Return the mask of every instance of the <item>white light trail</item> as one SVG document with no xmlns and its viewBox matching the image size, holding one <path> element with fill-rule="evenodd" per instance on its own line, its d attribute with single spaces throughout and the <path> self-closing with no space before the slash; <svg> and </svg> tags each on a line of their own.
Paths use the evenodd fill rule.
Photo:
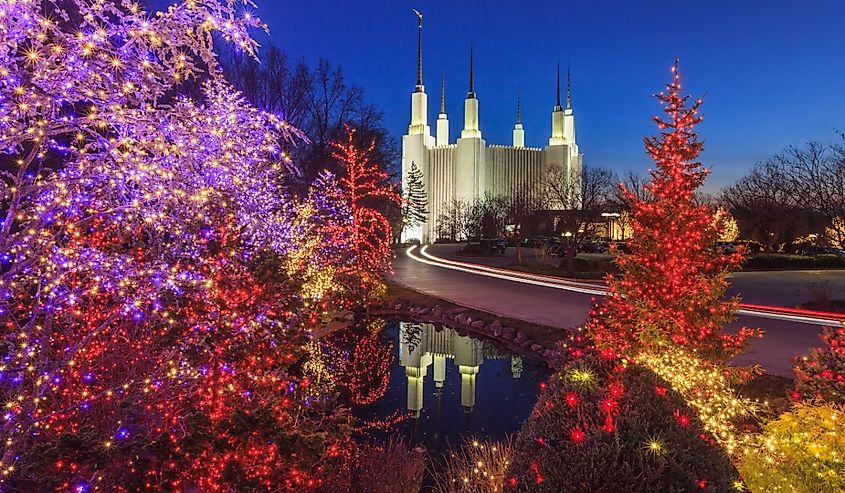
<svg viewBox="0 0 845 493">
<path fill-rule="evenodd" d="M 605 296 L 610 291 L 604 286 L 593 283 L 577 281 L 536 274 L 517 272 L 499 268 L 441 258 L 427 252 L 428 244 L 420 249 L 421 257 L 414 254 L 417 246 L 413 245 L 406 252 L 408 257 L 418 262 L 442 268 L 488 277 L 537 286 L 599 296 Z M 845 326 L 845 315 L 782 307 L 755 305 L 742 305 L 738 313 L 742 315 L 815 325 L 830 326 Z"/>
</svg>

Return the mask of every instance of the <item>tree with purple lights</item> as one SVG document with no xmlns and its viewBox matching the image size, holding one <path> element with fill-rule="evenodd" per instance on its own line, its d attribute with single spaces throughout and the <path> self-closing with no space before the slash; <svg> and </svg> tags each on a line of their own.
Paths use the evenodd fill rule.
<svg viewBox="0 0 845 493">
<path fill-rule="evenodd" d="M 182 490 L 223 491 L 229 483 L 259 490 L 271 485 L 293 489 L 319 482 L 330 462 L 343 459 L 344 438 L 324 431 L 343 428 L 344 413 L 319 409 L 304 382 L 287 371 L 301 357 L 304 338 L 330 317 L 331 307 L 351 298 L 338 287 L 337 273 L 349 269 L 334 253 L 356 234 L 346 193 L 333 177 L 323 176 L 310 196 L 299 200 L 288 197 L 283 186 L 293 165 L 284 150 L 303 136 L 274 115 L 253 108 L 223 80 L 212 45 L 219 37 L 253 57 L 257 48 L 248 31 L 263 25 L 236 1 L 187 1 L 151 16 L 131 1 L 48 0 L 41 2 L 0 3 L 0 146 L 3 162 L 0 197 L 5 215 L 0 232 L 0 357 L 0 391 L 4 404 L 2 478 L 23 489 Z M 205 79 L 198 100 L 178 95 L 185 80 Z M 381 267 L 388 252 L 377 250 L 367 260 Z"/>
</svg>

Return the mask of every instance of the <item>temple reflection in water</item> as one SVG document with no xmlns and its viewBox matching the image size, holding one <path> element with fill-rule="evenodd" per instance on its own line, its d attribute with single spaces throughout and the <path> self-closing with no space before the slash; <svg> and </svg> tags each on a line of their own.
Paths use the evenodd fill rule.
<svg viewBox="0 0 845 493">
<path fill-rule="evenodd" d="M 465 413 L 470 414 L 475 406 L 476 390 L 476 379 L 485 360 L 511 359 L 511 376 L 516 380 L 522 376 L 523 362 L 521 357 L 504 351 L 485 341 L 461 335 L 452 329 L 428 323 L 401 322 L 399 330 L 399 361 L 404 370 L 407 382 L 407 408 L 415 417 L 419 417 L 424 405 L 424 388 L 430 367 L 435 389 L 435 396 L 439 397 L 442 389 L 447 378 L 460 378 L 461 404 Z M 452 360 L 453 369 L 447 371 L 447 360 Z M 454 374 L 456 368 L 459 377 Z"/>
</svg>

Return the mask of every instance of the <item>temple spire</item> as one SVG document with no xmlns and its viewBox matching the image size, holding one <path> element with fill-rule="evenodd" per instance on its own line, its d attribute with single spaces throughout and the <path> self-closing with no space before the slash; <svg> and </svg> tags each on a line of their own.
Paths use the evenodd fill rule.
<svg viewBox="0 0 845 493">
<path fill-rule="evenodd" d="M 518 148 L 523 148 L 525 145 L 525 135 L 524 130 L 521 119 L 521 90 L 517 96 L 517 107 L 516 122 L 514 126 L 513 133 L 513 147 Z"/>
<path fill-rule="evenodd" d="M 445 114 L 445 74 L 441 72 L 441 91 L 440 110 L 440 114 Z"/>
<path fill-rule="evenodd" d="M 470 66 L 469 83 L 469 87 L 468 98 L 475 98 L 474 85 L 474 63 L 473 46 L 471 43 L 470 52 Z"/>
<path fill-rule="evenodd" d="M 560 96 L 561 92 L 560 85 L 561 87 L 560 80 L 560 65 L 558 62 L 557 69 L 557 77 L 556 94 L 556 98 L 555 111 L 559 111 L 561 108 L 561 98 Z"/>
<path fill-rule="evenodd" d="M 445 101 L 445 75 L 442 71 L 441 76 L 441 87 L 440 110 L 437 121 L 436 132 L 436 146 L 444 146 L 449 144 L 449 122 L 446 114 Z"/>
<path fill-rule="evenodd" d="M 567 69 L 567 88 L 566 105 L 566 109 L 571 109 L 571 81 L 570 68 L 568 64 Z"/>
<path fill-rule="evenodd" d="M 422 70 L 423 66 L 422 57 L 422 21 L 423 17 L 422 13 L 415 9 L 412 9 L 418 18 L 418 53 L 417 74 L 417 78 L 416 85 L 417 91 L 421 91 L 423 86 L 423 77 Z"/>
</svg>

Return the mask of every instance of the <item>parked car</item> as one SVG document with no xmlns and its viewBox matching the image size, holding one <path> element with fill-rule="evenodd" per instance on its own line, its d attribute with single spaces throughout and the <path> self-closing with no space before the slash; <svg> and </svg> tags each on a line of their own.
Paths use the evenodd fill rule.
<svg viewBox="0 0 845 493">
<path fill-rule="evenodd" d="M 732 254 L 737 252 L 740 248 L 741 244 L 737 242 L 732 242 L 720 241 L 715 243 L 715 251 L 721 253 L 728 254 Z"/>
<path fill-rule="evenodd" d="M 522 243 L 522 247 L 533 248 L 537 248 L 543 244 L 543 239 L 538 237 L 526 237 L 528 238 L 523 238 Z"/>
<path fill-rule="evenodd" d="M 753 241 L 740 240 L 729 242 L 720 241 L 715 243 L 715 251 L 726 254 L 730 254 L 737 253 L 741 248 L 745 248 L 745 254 L 758 253 L 762 250 L 762 246 L 758 243 Z"/>
<path fill-rule="evenodd" d="M 823 254 L 827 253 L 827 248 L 813 245 L 805 245 L 800 248 L 798 254 L 806 256 L 814 256 Z"/>
<path fill-rule="evenodd" d="M 578 252 L 583 253 L 606 253 L 608 250 L 608 246 L 607 242 L 591 241 L 581 243 L 578 247 Z"/>
<path fill-rule="evenodd" d="M 841 258 L 845 258 L 845 250 L 838 248 L 829 248 L 829 253 L 832 254 L 836 255 Z"/>
<path fill-rule="evenodd" d="M 807 256 L 826 255 L 830 255 L 845 256 L 845 252 L 842 250 L 837 248 L 809 245 L 805 245 L 800 249 L 799 254 Z"/>
<path fill-rule="evenodd" d="M 559 238 L 555 237 L 548 237 L 539 236 L 535 237 L 523 238 L 522 246 L 530 248 L 539 248 L 549 246 L 555 246 L 560 244 Z"/>
<path fill-rule="evenodd" d="M 558 256 L 564 257 L 567 255 L 567 251 L 569 246 L 567 243 L 561 243 L 563 244 L 556 245 L 552 247 L 552 251 L 551 253 Z M 576 253 L 578 252 L 578 248 L 576 246 Z"/>
<path fill-rule="evenodd" d="M 507 241 L 503 238 L 496 238 L 494 239 L 481 239 L 479 243 L 479 247 L 480 251 L 485 253 L 490 252 L 497 252 L 501 254 L 505 253 L 507 246 Z"/>
</svg>

